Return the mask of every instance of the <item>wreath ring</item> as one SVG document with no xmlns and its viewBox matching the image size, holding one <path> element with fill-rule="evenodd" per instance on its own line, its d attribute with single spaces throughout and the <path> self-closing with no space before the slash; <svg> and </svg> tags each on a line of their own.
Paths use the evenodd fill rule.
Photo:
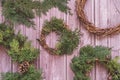
<svg viewBox="0 0 120 80">
<path fill-rule="evenodd" d="M 103 66 L 107 69 L 108 73 L 107 80 L 119 80 L 120 78 L 120 63 L 118 62 L 119 58 L 120 57 L 115 57 L 113 60 L 111 57 L 111 50 L 108 48 L 103 46 L 99 46 L 93 47 L 89 45 L 87 46 L 85 46 L 80 49 L 80 56 L 75 57 L 72 59 L 71 66 L 72 69 L 75 74 L 74 80 L 90 80 L 89 75 L 90 72 L 96 63 L 102 64 L 102 66 Z"/>
<path fill-rule="evenodd" d="M 120 33 L 120 25 L 116 26 L 117 27 L 104 28 L 104 29 L 96 27 L 93 23 L 89 22 L 89 21 L 86 17 L 84 10 L 85 5 L 87 1 L 88 0 L 76 0 L 76 11 L 79 18 L 81 22 L 82 22 L 85 24 L 84 28 L 85 26 L 86 30 L 90 31 L 89 32 L 94 34 L 98 36 L 105 37 L 106 36 L 115 34 Z"/>
<path fill-rule="evenodd" d="M 79 32 L 75 30 L 76 31 L 72 31 L 67 27 L 69 26 L 65 24 L 62 19 L 58 19 L 54 17 L 49 21 L 47 21 L 45 22 L 43 27 L 42 30 L 39 41 L 40 45 L 49 53 L 53 55 L 58 55 L 67 54 L 71 54 L 74 49 L 78 46 L 79 42 Z M 47 35 L 51 33 L 51 32 L 55 32 L 56 34 L 60 36 L 59 42 L 57 43 L 55 49 L 51 48 L 47 45 L 46 40 Z"/>
</svg>

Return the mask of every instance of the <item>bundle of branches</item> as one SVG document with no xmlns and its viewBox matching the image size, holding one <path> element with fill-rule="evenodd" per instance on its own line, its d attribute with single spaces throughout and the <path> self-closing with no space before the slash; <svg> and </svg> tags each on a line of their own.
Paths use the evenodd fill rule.
<svg viewBox="0 0 120 80">
<path fill-rule="evenodd" d="M 21 34 L 20 33 L 19 31 L 16 35 L 14 32 L 13 28 L 4 24 L 0 24 L 0 45 L 2 45 L 6 48 L 8 53 L 12 58 L 12 60 L 20 63 L 24 61 L 28 61 L 29 62 L 35 60 L 39 53 L 39 50 L 34 48 L 34 47 L 31 46 L 31 42 L 27 40 L 27 37 L 25 37 Z"/>
<path fill-rule="evenodd" d="M 26 80 L 27 78 L 31 78 L 28 80 L 40 80 L 41 74 L 39 71 L 35 71 L 37 70 L 33 67 L 31 69 L 31 66 L 33 66 L 34 59 L 35 60 L 39 54 L 39 49 L 37 49 L 31 46 L 31 41 L 28 41 L 26 36 L 25 38 L 20 32 L 19 32 L 15 34 L 14 31 L 13 27 L 7 25 L 3 23 L 1 24 L 0 25 L 0 45 L 4 46 L 5 49 L 9 56 L 11 56 L 12 60 L 20 65 L 17 67 L 19 67 L 18 71 L 19 70 L 17 74 L 15 73 L 9 73 L 9 72 L 4 74 L 4 76 L 3 80 Z M 31 70 L 33 71 L 35 72 L 31 72 Z M 23 79 L 18 78 L 20 77 Z M 17 75 L 18 73 L 19 75 L 19 76 Z M 21 75 L 22 73 L 22 77 Z M 25 73 L 25 77 L 24 75 Z M 23 77 L 25 78 L 22 78 Z"/>
<path fill-rule="evenodd" d="M 59 0 L 51 0 L 53 1 L 49 0 L 45 0 L 41 2 L 40 1 L 28 0 L 2 0 L 2 4 L 3 10 L 2 8 L 2 13 L 6 20 L 7 20 L 12 23 L 17 24 L 22 24 L 26 26 L 30 27 L 34 25 L 33 19 L 35 18 L 35 13 L 40 16 L 42 15 L 40 14 L 45 14 L 49 11 L 48 10 L 54 7 L 56 7 L 61 11 L 66 13 L 71 11 L 70 10 L 67 5 L 68 1 L 69 0 L 61 0 L 63 1 Z"/>
</svg>

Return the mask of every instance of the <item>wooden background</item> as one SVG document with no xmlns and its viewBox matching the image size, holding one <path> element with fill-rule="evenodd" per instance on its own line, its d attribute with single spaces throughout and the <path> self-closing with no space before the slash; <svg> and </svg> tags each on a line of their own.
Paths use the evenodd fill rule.
<svg viewBox="0 0 120 80">
<path fill-rule="evenodd" d="M 36 26 L 36 30 L 34 30 L 31 28 L 29 28 L 29 29 L 24 26 L 21 25 L 16 27 L 16 31 L 21 30 L 21 33 L 27 36 L 28 36 L 29 40 L 32 40 L 32 44 L 37 48 L 40 48 L 40 54 L 35 62 L 36 67 L 39 69 L 41 68 L 43 71 L 44 80 L 73 80 L 73 77 L 74 75 L 70 68 L 70 63 L 72 58 L 76 55 L 78 55 L 79 49 L 81 47 L 88 44 L 95 45 L 102 45 L 107 46 L 112 48 L 112 56 L 118 56 L 120 51 L 120 34 L 113 36 L 109 36 L 103 39 L 101 39 L 97 36 L 90 34 L 82 27 L 83 25 L 78 19 L 75 10 L 75 0 L 70 0 L 69 4 L 68 4 L 71 9 L 73 9 L 70 11 L 74 14 L 71 16 L 72 15 L 67 15 L 63 13 L 61 13 L 58 9 L 54 8 L 49 11 L 46 17 L 44 14 L 41 18 L 37 17 L 34 19 Z M 40 46 L 36 40 L 37 37 L 38 39 L 42 28 L 42 23 L 43 25 L 44 20 L 48 19 L 49 20 L 52 16 L 56 16 L 56 17 L 64 19 L 65 22 L 69 25 L 72 30 L 74 30 L 77 28 L 79 28 L 80 29 L 82 34 L 80 43 L 78 48 L 74 51 L 72 55 L 66 56 L 68 55 L 60 56 L 56 56 L 50 55 Z M 89 20 L 97 26 L 103 28 L 107 27 L 111 27 L 119 24 L 120 22 L 120 0 L 88 0 L 86 4 L 85 11 L 87 16 Z M 5 52 L 3 48 L 0 48 L 0 72 L 6 72 L 10 71 L 15 72 L 17 69 L 17 65 L 11 61 L 11 58 Z M 91 80 L 107 80 L 107 76 L 108 76 L 106 69 L 102 66 L 98 64 L 94 68 L 91 72 L 90 77 L 91 75 Z M 49 46 L 54 48 L 58 38 L 57 39 L 57 35 L 55 33 L 51 33 L 46 39 L 47 40 L 47 44 L 49 44 Z M 1 15 L 0 19 L 0 24 L 3 20 L 3 16 Z M 0 15 L 1 13 L 1 11 L 0 10 Z M 0 9 L 1 10 L 1 8 Z"/>
</svg>

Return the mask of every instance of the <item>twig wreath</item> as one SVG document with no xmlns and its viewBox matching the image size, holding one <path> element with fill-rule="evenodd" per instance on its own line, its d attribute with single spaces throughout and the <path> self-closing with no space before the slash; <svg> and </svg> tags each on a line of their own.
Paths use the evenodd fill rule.
<svg viewBox="0 0 120 80">
<path fill-rule="evenodd" d="M 43 26 L 39 41 L 41 46 L 49 53 L 55 55 L 55 54 L 58 55 L 67 54 L 71 54 L 74 49 L 78 46 L 79 42 L 79 31 L 75 30 L 76 31 L 71 31 L 68 27 L 63 21 L 63 20 L 55 18 L 54 16 L 50 21 L 46 21 Z M 49 47 L 46 43 L 46 36 L 52 32 L 54 32 L 58 35 L 60 35 L 60 37 L 59 41 L 56 45 L 56 48 L 54 49 Z"/>
<path fill-rule="evenodd" d="M 89 75 L 90 72 L 96 63 L 102 64 L 107 70 L 108 72 L 108 77 L 107 77 L 108 79 L 106 80 L 119 80 L 120 78 L 120 64 L 119 61 L 118 63 L 119 57 L 117 57 L 113 59 L 111 57 L 111 50 L 109 48 L 101 46 L 91 47 L 93 46 L 87 45 L 89 46 L 85 46 L 80 49 L 80 56 L 76 57 L 73 58 L 71 63 L 71 67 L 73 71 L 75 74 L 74 80 L 90 80 Z"/>
<path fill-rule="evenodd" d="M 89 21 L 86 17 L 84 10 L 85 5 L 87 1 L 88 0 L 76 0 L 76 11 L 79 18 L 81 22 L 82 22 L 86 25 L 84 26 L 86 29 L 87 30 L 91 33 L 95 34 L 95 35 L 104 37 L 109 35 L 113 35 L 119 33 L 120 33 L 120 25 L 114 27 L 106 28 L 102 29 L 97 27 L 93 24 L 90 22 Z"/>
</svg>

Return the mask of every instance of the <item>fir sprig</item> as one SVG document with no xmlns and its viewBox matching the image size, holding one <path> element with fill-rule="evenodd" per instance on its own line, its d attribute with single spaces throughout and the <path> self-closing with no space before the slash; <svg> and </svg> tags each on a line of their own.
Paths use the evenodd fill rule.
<svg viewBox="0 0 120 80">
<path fill-rule="evenodd" d="M 79 35 L 79 31 L 76 30 L 74 31 L 73 32 L 64 30 L 61 34 L 61 36 L 59 40 L 57 41 L 59 41 L 56 45 L 57 50 L 58 48 L 57 53 L 60 54 L 62 53 L 63 54 L 71 54 L 74 49 L 78 46 L 79 42 L 79 37 L 80 39 Z"/>
<path fill-rule="evenodd" d="M 34 60 L 35 58 L 36 60 L 36 58 L 39 54 L 39 50 L 34 48 L 33 46 L 32 48 L 31 42 L 27 40 L 27 37 L 25 37 L 21 34 L 20 33 L 19 31 L 16 35 L 14 32 L 13 28 L 4 24 L 0 24 L 0 45 L 3 45 L 8 51 L 7 50 L 8 54 L 13 58 L 11 59 L 20 63 L 24 61 L 26 61 L 30 62 Z"/>
<path fill-rule="evenodd" d="M 10 21 L 12 23 L 23 24 L 29 27 L 34 25 L 34 21 L 33 23 L 32 19 L 35 18 L 32 8 L 32 6 L 35 6 L 30 4 L 34 1 L 30 0 L 13 0 L 15 1 L 11 0 L 6 0 L 8 1 L 5 1 L 3 5 L 3 8 L 2 13 L 4 17 L 5 15 L 5 19 Z"/>
<path fill-rule="evenodd" d="M 26 61 L 30 62 L 34 60 L 35 60 L 39 53 L 39 50 L 34 48 L 35 47 L 31 47 L 31 43 L 29 42 L 24 42 L 23 46 L 21 47 L 19 42 L 17 40 L 13 39 L 13 40 L 10 44 L 10 51 L 9 49 L 8 53 L 12 58 L 13 61 L 16 61 L 20 63 L 24 61 Z"/>
<path fill-rule="evenodd" d="M 70 14 L 70 8 L 67 6 L 68 0 L 51 0 L 53 1 L 49 0 L 45 0 L 41 2 L 40 1 L 26 0 L 13 0 L 15 1 L 11 0 L 3 0 L 2 3 L 2 8 L 3 6 L 2 13 L 6 20 L 7 20 L 12 23 L 18 24 L 22 24 L 28 26 L 26 27 L 30 27 L 32 26 L 33 28 L 34 24 L 33 20 L 35 17 L 35 13 L 40 16 L 43 14 L 46 14 L 49 10 L 50 9 L 54 7 L 56 7 L 61 11 L 67 13 L 69 12 Z"/>
<path fill-rule="evenodd" d="M 6 49 L 6 53 L 7 51 L 8 55 L 10 55 L 13 61 L 17 62 L 19 64 L 22 64 L 22 68 L 21 67 L 20 65 L 20 70 L 21 68 L 24 71 L 25 68 L 27 72 L 26 72 L 23 74 L 19 73 L 21 74 L 17 73 L 9 73 L 9 72 L 5 74 L 4 75 L 3 79 L 1 80 L 42 80 L 41 75 L 41 73 L 40 73 L 36 70 L 34 68 L 32 65 L 33 64 L 30 64 L 31 66 L 29 66 L 29 62 L 30 63 L 32 63 L 37 57 L 39 54 L 39 50 L 33 47 L 32 48 L 31 42 L 26 39 L 28 38 L 24 36 L 19 32 L 15 34 L 14 31 L 13 27 L 7 25 L 3 23 L 1 24 L 0 25 L 0 45 L 4 46 Z M 22 63 L 26 62 L 27 62 L 27 64 L 23 64 Z M 28 69 L 26 69 L 26 68 L 27 65 L 27 68 L 30 68 Z"/>
<path fill-rule="evenodd" d="M 41 75 L 42 73 L 39 69 L 38 71 L 32 66 L 31 65 L 29 69 L 26 73 L 22 74 L 15 72 L 17 73 L 11 73 L 9 72 L 5 74 L 1 74 L 3 75 L 2 80 L 42 80 L 43 79 Z"/>
</svg>

